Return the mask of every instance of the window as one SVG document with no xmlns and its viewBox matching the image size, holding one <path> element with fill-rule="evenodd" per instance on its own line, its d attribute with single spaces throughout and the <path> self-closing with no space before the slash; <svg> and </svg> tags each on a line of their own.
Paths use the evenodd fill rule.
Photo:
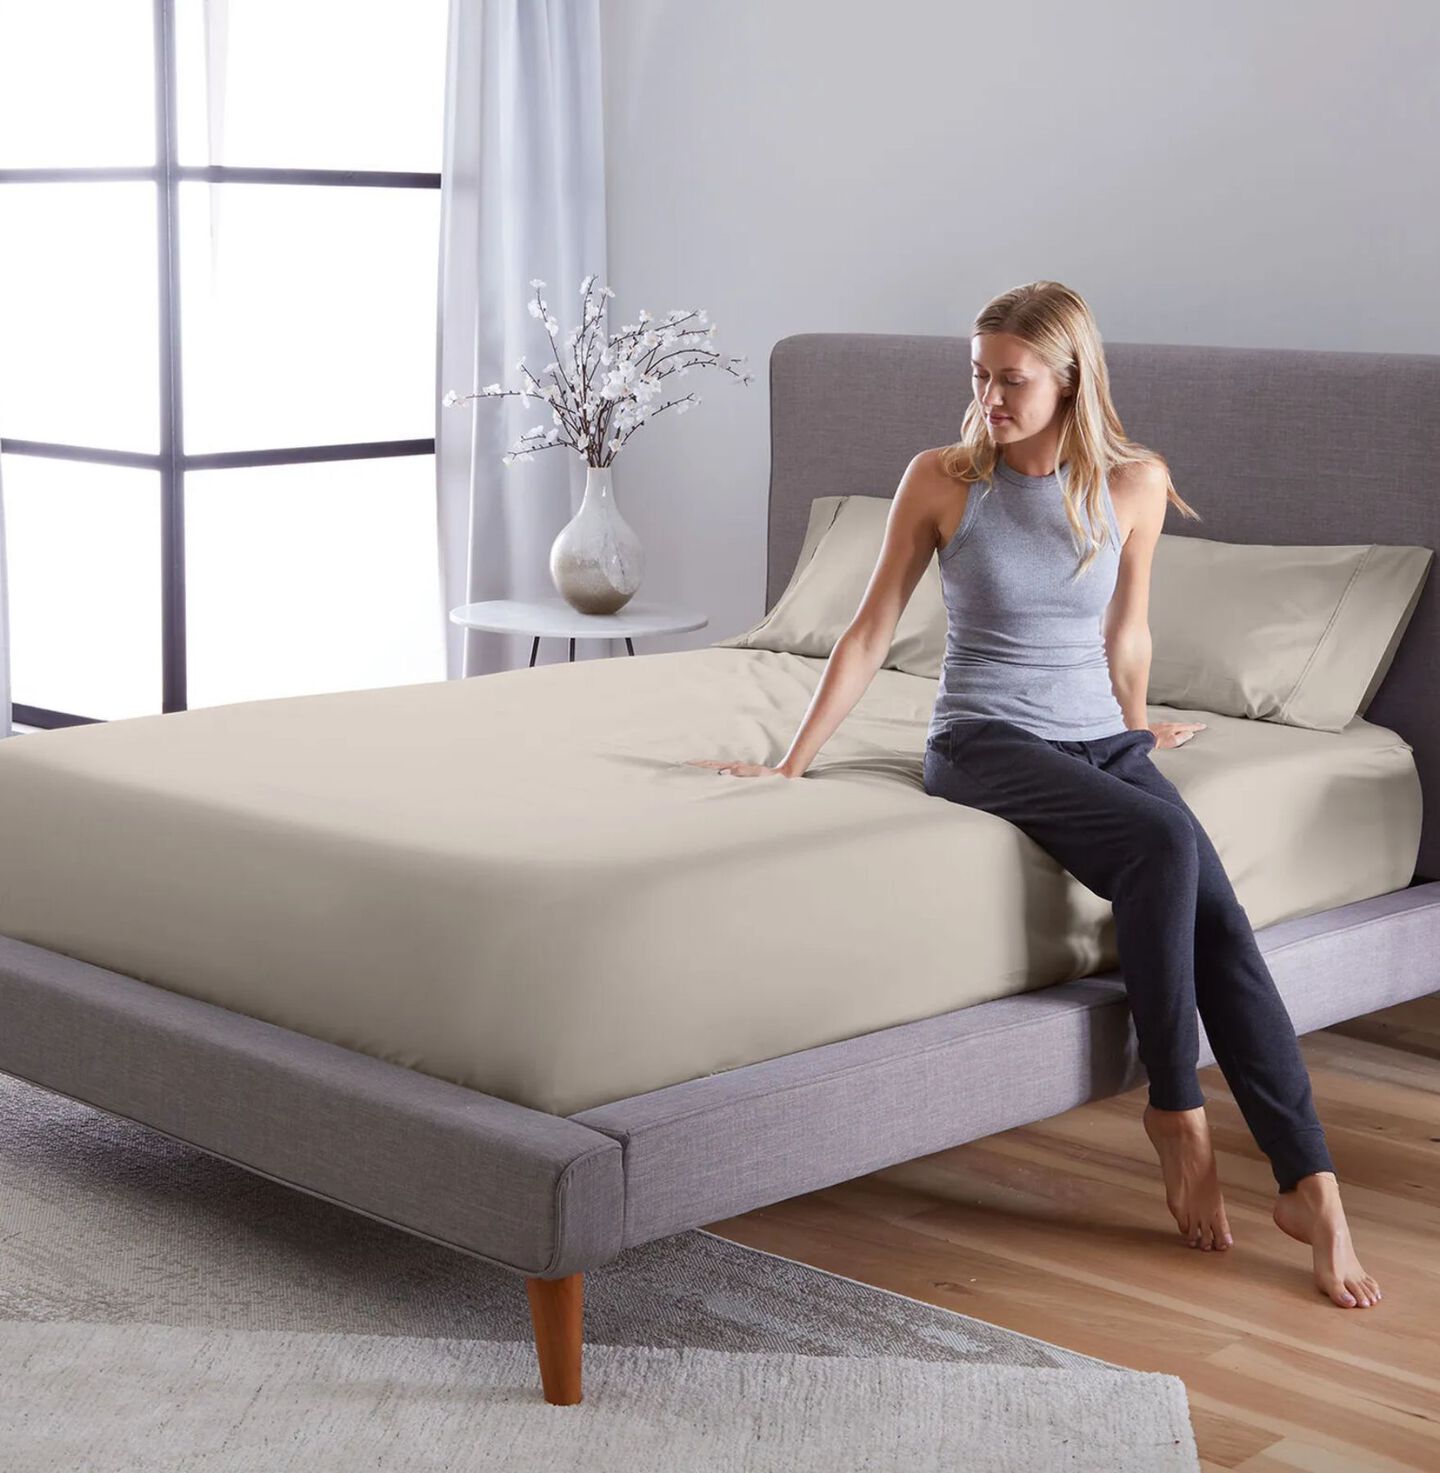
<svg viewBox="0 0 1440 1473">
<path fill-rule="evenodd" d="M 447 0 L 244 0 L 70 0 L 0 8 L 0 438 L 9 549 L 14 720 L 44 728 L 250 699 L 444 678 L 434 487 L 435 339 Z"/>
</svg>

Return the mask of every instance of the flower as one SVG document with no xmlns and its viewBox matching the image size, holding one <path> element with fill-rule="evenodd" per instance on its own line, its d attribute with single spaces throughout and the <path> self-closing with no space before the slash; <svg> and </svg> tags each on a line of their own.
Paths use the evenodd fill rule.
<svg viewBox="0 0 1440 1473">
<path fill-rule="evenodd" d="M 660 322 L 647 308 L 641 308 L 635 321 L 612 334 L 602 326 L 613 290 L 604 285 L 595 291 L 597 276 L 591 272 L 580 281 L 581 321 L 566 334 L 564 354 L 558 349 L 538 377 L 527 369 L 523 357 L 514 364 L 523 381 L 518 389 L 505 389 L 498 381 L 465 396 L 448 389 L 441 401 L 446 408 L 480 397 L 517 397 L 527 409 L 536 398 L 550 409 L 551 426 L 539 424 L 525 431 L 501 460 L 507 466 L 534 458 L 534 450 L 564 446 L 583 456 L 590 466 L 608 466 L 630 437 L 655 415 L 671 408 L 683 414 L 701 403 L 698 395 L 689 394 L 656 403 L 664 394 L 664 380 L 681 377 L 697 368 L 718 367 L 746 386 L 755 376 L 742 370 L 746 355 L 724 355 L 711 346 L 717 325 L 706 324 L 706 309 L 672 308 Z M 543 325 L 554 349 L 560 325 L 537 292 L 547 283 L 535 277 L 529 283 L 538 296 L 526 304 L 529 314 Z"/>
</svg>

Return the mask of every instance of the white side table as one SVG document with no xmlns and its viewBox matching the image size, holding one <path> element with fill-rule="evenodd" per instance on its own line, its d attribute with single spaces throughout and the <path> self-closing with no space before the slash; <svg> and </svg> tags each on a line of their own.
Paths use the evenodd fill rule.
<svg viewBox="0 0 1440 1473">
<path fill-rule="evenodd" d="M 589 615 L 579 612 L 557 594 L 533 599 L 497 599 L 463 605 L 450 611 L 450 620 L 464 627 L 493 632 L 532 634 L 533 640 L 529 666 L 534 667 L 541 637 L 569 637 L 569 661 L 575 661 L 575 638 L 624 638 L 629 655 L 635 654 L 631 641 L 634 636 L 684 632 L 707 626 L 709 617 L 697 611 L 631 599 L 619 612 L 607 615 Z"/>
</svg>

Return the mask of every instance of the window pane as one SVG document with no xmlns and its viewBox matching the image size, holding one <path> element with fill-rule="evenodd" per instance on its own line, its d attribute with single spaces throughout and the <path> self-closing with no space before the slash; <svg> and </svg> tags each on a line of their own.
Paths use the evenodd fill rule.
<svg viewBox="0 0 1440 1473">
<path fill-rule="evenodd" d="M 146 182 L 92 183 L 0 184 L 0 429 L 5 436 L 152 453 L 158 451 L 158 259 L 156 245 L 156 185 Z"/>
<path fill-rule="evenodd" d="M 0 164 L 12 168 L 155 164 L 153 0 L 9 0 L 0 6 Z"/>
<path fill-rule="evenodd" d="M 162 704 L 161 559 L 158 473 L 150 471 L 6 454 L 3 473 L 10 591 L 12 695 L 14 702 L 106 719 L 158 713 Z"/>
<path fill-rule="evenodd" d="M 435 343 L 440 190 L 327 186 L 211 185 L 191 182 L 180 185 L 182 308 L 185 446 L 191 452 L 432 437 L 435 431 Z"/>
<path fill-rule="evenodd" d="M 440 606 L 435 511 L 435 457 L 420 455 L 189 473 L 186 506 L 189 706 L 194 707 L 298 694 L 443 680 L 443 624 Z"/>
<path fill-rule="evenodd" d="M 212 12 L 208 34 L 201 0 L 180 0 L 176 7 L 179 163 L 439 172 L 441 167 L 447 0 L 305 0 L 248 0 L 225 8 L 223 22 Z"/>
</svg>

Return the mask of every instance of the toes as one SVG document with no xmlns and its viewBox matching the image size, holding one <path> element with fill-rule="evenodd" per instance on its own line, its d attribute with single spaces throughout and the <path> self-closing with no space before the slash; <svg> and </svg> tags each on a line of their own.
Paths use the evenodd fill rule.
<svg viewBox="0 0 1440 1473">
<path fill-rule="evenodd" d="M 1192 1220 L 1186 1213 L 1172 1206 L 1170 1210 L 1175 1221 L 1177 1234 L 1184 1239 L 1187 1246 L 1205 1251 L 1222 1251 L 1233 1245 L 1233 1236 L 1223 1211 L 1208 1221 L 1198 1218 Z"/>
<path fill-rule="evenodd" d="M 1185 1241 L 1187 1246 L 1205 1251 L 1223 1250 L 1231 1245 L 1233 1239 L 1227 1224 L 1197 1220 L 1193 1223 L 1177 1214 L 1177 1232 Z"/>
</svg>

